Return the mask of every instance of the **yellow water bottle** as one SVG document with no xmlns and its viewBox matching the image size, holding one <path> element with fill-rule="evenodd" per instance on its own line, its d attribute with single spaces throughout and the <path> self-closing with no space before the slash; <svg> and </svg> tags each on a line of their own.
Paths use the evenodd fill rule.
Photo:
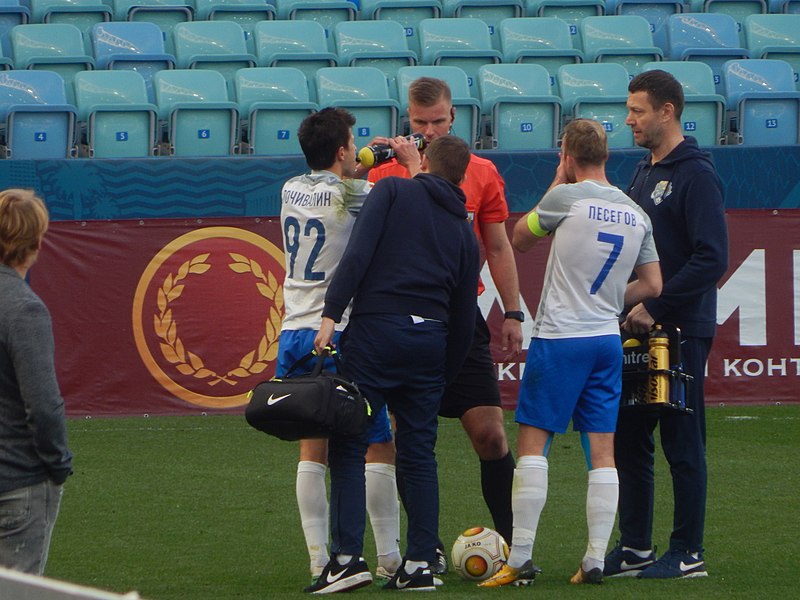
<svg viewBox="0 0 800 600">
<path fill-rule="evenodd" d="M 364 167 L 370 168 L 378 164 L 386 161 L 394 157 L 395 153 L 393 148 L 387 144 L 378 144 L 365 147 L 358 152 L 357 159 Z M 415 133 L 405 138 L 410 141 L 414 142 L 419 150 L 423 150 L 426 144 L 423 134 L 419 133 Z"/>
<path fill-rule="evenodd" d="M 665 371 L 669 369 L 669 337 L 667 333 L 663 331 L 660 325 L 656 325 L 655 329 L 651 334 L 649 338 L 649 369 L 651 372 L 648 383 L 647 404 L 666 404 L 669 400 L 669 374 L 665 372 L 654 373 L 653 371 Z"/>
</svg>

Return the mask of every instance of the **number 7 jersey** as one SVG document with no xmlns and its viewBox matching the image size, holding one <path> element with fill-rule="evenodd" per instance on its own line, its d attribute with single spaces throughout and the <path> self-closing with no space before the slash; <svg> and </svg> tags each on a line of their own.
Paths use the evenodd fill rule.
<svg viewBox="0 0 800 600">
<path fill-rule="evenodd" d="M 578 183 L 558 185 L 546 193 L 535 209 L 538 214 L 540 226 L 553 235 L 540 302 L 533 328 L 533 337 L 548 338 L 567 338 L 619 334 L 619 316 L 624 308 L 624 293 L 634 267 L 646 263 L 658 261 L 650 221 L 645 212 L 618 188 L 591 180 L 586 180 Z"/>
<path fill-rule="evenodd" d="M 319 329 L 325 294 L 347 244 L 356 218 L 373 184 L 361 180 L 349 179 L 343 180 L 333 173 L 326 171 L 315 171 L 289 179 L 284 185 L 281 194 L 281 223 L 285 256 L 286 276 L 284 284 L 285 315 L 282 326 L 282 330 Z M 347 313 L 336 327 L 340 331 L 347 323 Z"/>
</svg>

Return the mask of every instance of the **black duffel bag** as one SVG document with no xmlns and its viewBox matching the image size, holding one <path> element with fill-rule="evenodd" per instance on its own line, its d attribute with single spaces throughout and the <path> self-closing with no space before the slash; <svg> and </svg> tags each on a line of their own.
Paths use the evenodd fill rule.
<svg viewBox="0 0 800 600">
<path fill-rule="evenodd" d="M 290 441 L 312 438 L 328 438 L 334 436 L 354 436 L 362 434 L 366 429 L 370 408 L 366 399 L 359 390 L 356 384 L 341 375 L 341 368 L 337 353 L 332 351 L 338 374 L 322 369 L 328 352 L 318 355 L 312 352 L 296 361 L 283 378 L 273 378 L 257 385 L 249 394 L 249 403 L 245 412 L 246 421 L 254 428 L 281 439 Z M 311 374 L 292 376 L 293 371 L 315 358 L 316 363 Z"/>
</svg>

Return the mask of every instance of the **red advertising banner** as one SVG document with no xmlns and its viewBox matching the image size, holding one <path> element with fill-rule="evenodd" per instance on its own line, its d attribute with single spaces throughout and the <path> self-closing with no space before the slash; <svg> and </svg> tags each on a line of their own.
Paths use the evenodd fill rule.
<svg viewBox="0 0 800 600">
<path fill-rule="evenodd" d="M 252 386 L 273 374 L 283 308 L 282 289 L 284 267 L 278 218 L 198 219 L 52 222 L 39 261 L 30 273 L 30 282 L 53 313 L 59 380 L 69 415 L 196 414 L 204 412 L 241 412 Z M 728 213 L 731 242 L 729 271 L 720 283 L 717 338 L 708 365 L 707 396 L 708 402 L 800 402 L 800 210 L 736 210 Z M 523 328 L 527 341 L 536 309 L 549 246 L 546 241 L 531 252 L 517 255 L 524 312 L 529 316 Z M 505 407 L 514 407 L 526 356 L 505 358 L 498 348 L 493 348 Z M 496 338 L 503 315 L 487 268 L 482 276 L 488 288 L 478 301 Z"/>
</svg>

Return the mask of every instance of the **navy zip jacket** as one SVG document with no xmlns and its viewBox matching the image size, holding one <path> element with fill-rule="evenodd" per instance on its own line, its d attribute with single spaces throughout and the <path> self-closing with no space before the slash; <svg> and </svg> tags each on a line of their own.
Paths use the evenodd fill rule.
<svg viewBox="0 0 800 600">
<path fill-rule="evenodd" d="M 338 322 L 349 302 L 353 299 L 351 319 L 370 314 L 412 315 L 442 321 L 448 325 L 448 378 L 462 363 L 471 342 L 476 309 L 475 290 L 478 284 L 479 254 L 476 238 L 467 219 L 464 193 L 459 187 L 439 176 L 422 172 L 413 178 L 388 177 L 377 182 L 360 212 L 342 259 L 326 293 L 323 315 Z"/>
<path fill-rule="evenodd" d="M 713 337 L 716 329 L 717 283 L 728 268 L 728 237 L 724 209 L 723 188 L 709 154 L 699 148 L 694 137 L 687 138 L 658 163 L 652 165 L 650 152 L 638 165 L 627 194 L 644 209 L 652 221 L 655 242 L 659 256 L 664 284 L 661 296 L 644 301 L 644 306 L 657 323 L 668 323 L 678 326 L 686 337 Z"/>
</svg>

